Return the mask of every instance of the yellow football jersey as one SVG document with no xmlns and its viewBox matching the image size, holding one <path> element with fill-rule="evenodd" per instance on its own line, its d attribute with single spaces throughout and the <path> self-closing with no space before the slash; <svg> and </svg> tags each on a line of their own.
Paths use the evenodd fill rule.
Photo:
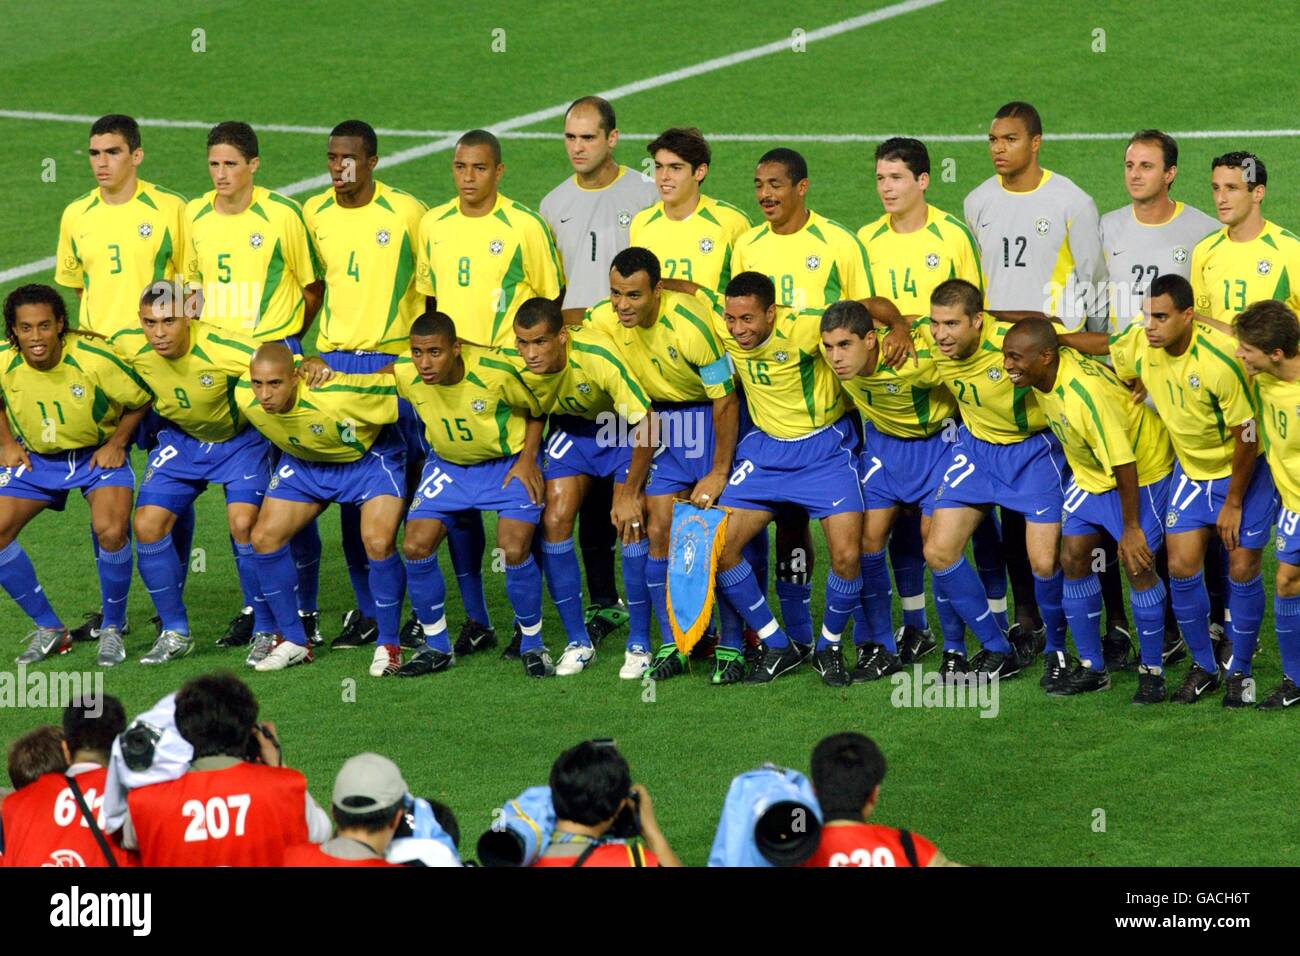
<svg viewBox="0 0 1300 956">
<path fill-rule="evenodd" d="M 513 318 L 520 305 L 530 297 L 557 298 L 563 284 L 563 274 L 552 234 L 543 220 L 532 210 L 499 194 L 495 206 L 490 214 L 471 218 L 462 214 L 458 197 L 429 210 L 421 220 L 419 231 L 416 286 L 421 295 L 436 297 L 437 309 L 453 318 L 460 339 L 486 346 L 513 345 Z"/>
<path fill-rule="evenodd" d="M 838 420 L 846 411 L 839 380 L 825 360 L 820 333 L 821 309 L 798 312 L 778 306 L 772 332 L 764 343 L 750 350 L 742 349 L 730 334 L 722 335 L 723 346 L 731 359 L 743 386 L 743 398 L 757 427 L 771 437 L 782 439 L 800 438 Z M 726 329 L 720 313 L 715 322 Z"/>
<path fill-rule="evenodd" d="M 809 309 L 822 309 L 841 298 L 859 300 L 876 294 L 866 251 L 855 235 L 842 225 L 809 210 L 809 217 L 803 227 L 790 235 L 777 235 L 766 222 L 751 229 L 737 240 L 733 251 L 732 272 L 756 271 L 770 276 L 776 288 L 777 304 L 798 312 Z"/>
<path fill-rule="evenodd" d="M 1141 378 L 1162 422 L 1168 430 L 1176 455 L 1188 477 L 1197 481 L 1226 478 L 1231 474 L 1234 442 L 1230 429 L 1255 418 L 1250 401 L 1250 389 L 1245 370 L 1235 355 L 1236 343 L 1232 338 L 1202 323 L 1195 324 L 1190 346 L 1180 357 L 1150 346 L 1141 325 L 1134 325 L 1110 339 L 1110 355 L 1116 375 L 1123 380 Z"/>
<path fill-rule="evenodd" d="M 187 281 L 203 286 L 203 321 L 268 342 L 300 333 L 304 319 L 304 289 L 321 277 L 321 271 L 307 233 L 300 206 L 294 200 L 261 187 L 254 187 L 250 206 L 236 216 L 219 213 L 214 206 L 215 190 L 189 203 L 186 210 L 187 249 L 185 271 Z"/>
<path fill-rule="evenodd" d="M 30 452 L 48 454 L 102 445 L 118 426 L 123 411 L 146 405 L 151 398 L 142 381 L 107 347 L 74 334 L 65 335 L 61 362 L 45 372 L 29 366 L 18 351 L 7 343 L 0 347 L 0 387 L 12 434 Z"/>
<path fill-rule="evenodd" d="M 649 249 L 660 260 L 663 277 L 682 279 L 721 293 L 732 276 L 733 247 L 737 239 L 751 228 L 750 220 L 740 209 L 723 201 L 700 194 L 698 205 L 691 214 L 679 221 L 668 218 L 662 200 L 636 214 L 630 225 L 630 245 Z"/>
<path fill-rule="evenodd" d="M 936 286 L 949 279 L 963 279 L 984 290 L 978 250 L 968 229 L 961 220 L 933 206 L 927 205 L 927 219 L 925 227 L 903 235 L 891 228 L 890 217 L 887 213 L 858 231 L 858 237 L 865 248 L 875 289 L 894 303 L 904 315 L 926 315 L 929 311 L 931 294 Z"/>
<path fill-rule="evenodd" d="M 165 359 L 150 345 L 142 329 L 124 330 L 111 339 L 112 346 L 123 362 L 132 368 L 148 387 L 153 397 L 154 411 L 201 442 L 224 442 L 241 432 L 246 425 L 235 399 L 236 384 L 249 370 L 250 361 L 259 344 L 256 339 L 194 320 L 189 327 L 189 350 L 177 359 Z"/>
<path fill-rule="evenodd" d="M 561 371 L 550 374 L 533 373 L 515 359 L 524 382 L 536 396 L 543 412 L 570 415 L 593 421 L 612 411 L 635 426 L 649 411 L 650 401 L 619 355 L 618 347 L 607 334 L 592 325 L 567 328 L 568 344 L 566 365 Z"/>
<path fill-rule="evenodd" d="M 1284 508 L 1292 512 L 1300 512 L 1300 381 L 1287 382 L 1265 373 L 1253 376 L 1254 403 L 1258 412 L 1265 453 Z"/>
<path fill-rule="evenodd" d="M 247 371 L 237 383 L 235 393 L 237 402 L 246 419 L 282 451 L 304 460 L 331 463 L 355 462 L 368 452 L 384 426 L 396 422 L 398 416 L 397 389 L 391 374 L 338 374 L 314 389 L 299 380 L 295 406 L 284 413 L 270 414 L 258 403 Z"/>
<path fill-rule="evenodd" d="M 498 350 L 462 343 L 461 358 L 464 363 L 464 377 L 454 385 L 430 385 L 423 382 L 408 355 L 398 358 L 395 370 L 399 395 L 409 401 L 425 426 L 425 435 L 434 453 L 452 464 L 467 465 L 518 454 L 523 448 L 528 417 L 541 418 L 542 411 L 537 398 L 525 384 L 519 371 L 506 356 Z"/>
<path fill-rule="evenodd" d="M 151 282 L 171 278 L 183 269 L 185 197 L 157 185 L 138 180 L 135 195 L 125 203 L 112 206 L 102 201 L 98 187 L 66 206 L 61 219 L 54 278 L 59 285 L 82 290 L 77 326 L 108 336 L 137 324 L 140 295 Z"/>
<path fill-rule="evenodd" d="M 346 208 L 338 205 L 332 188 L 309 199 L 303 206 L 304 219 L 326 283 L 318 324 L 317 350 L 323 352 L 338 350 L 403 351 L 411 323 L 423 312 L 423 297 L 414 284 L 419 224 L 428 207 L 412 196 L 376 180 L 374 196 L 364 207 Z"/>
<path fill-rule="evenodd" d="M 586 312 L 585 323 L 606 333 L 617 346 L 624 364 L 650 401 L 662 403 L 702 402 L 724 397 L 735 390 L 734 379 L 720 338 L 715 328 L 712 307 L 703 295 L 695 296 L 672 292 L 661 292 L 659 316 L 650 328 L 623 328 L 608 300 L 598 303 Z"/>
<path fill-rule="evenodd" d="M 957 421 L 957 403 L 940 376 L 929 347 L 922 336 L 915 332 L 911 335 L 917 354 L 917 363 L 906 359 L 899 368 L 878 364 L 871 374 L 840 381 L 840 385 L 866 420 L 882 433 L 901 438 L 922 438 L 932 436 L 944 428 L 946 423 Z M 883 342 L 889 331 L 877 329 L 875 333 L 879 342 Z"/>
<path fill-rule="evenodd" d="M 1135 462 L 1139 487 L 1165 478 L 1173 468 L 1173 452 L 1168 433 L 1157 414 L 1143 403 L 1133 403 L 1130 392 L 1106 365 L 1083 356 L 1069 348 L 1061 348 L 1056 382 L 1050 392 L 1037 392 L 1037 400 L 1065 452 L 1076 486 L 1091 494 L 1105 493 L 1116 487 L 1113 468 Z"/>
<path fill-rule="evenodd" d="M 1003 368 L 1002 344 L 1007 332 L 1013 327 L 1012 323 L 995 320 L 991 315 L 983 314 L 981 341 L 971 356 L 961 360 L 945 357 L 935 346 L 928 315 L 915 325 L 933 356 L 938 372 L 959 404 L 963 421 L 974 437 L 996 444 L 1015 444 L 1048 426 L 1035 398 L 1038 393 L 1030 387 L 1015 387 Z"/>
<path fill-rule="evenodd" d="M 1247 242 L 1235 242 L 1228 238 L 1226 227 L 1213 232 L 1198 243 L 1192 252 L 1190 281 L 1193 287 L 1197 312 L 1228 323 L 1252 302 L 1265 299 L 1284 301 L 1294 311 L 1300 311 L 1300 237 L 1266 220 L 1262 231 L 1256 238 Z"/>
</svg>

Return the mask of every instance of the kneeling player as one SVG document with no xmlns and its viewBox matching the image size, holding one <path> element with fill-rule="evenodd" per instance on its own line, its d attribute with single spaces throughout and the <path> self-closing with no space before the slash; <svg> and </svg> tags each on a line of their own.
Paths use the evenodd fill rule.
<svg viewBox="0 0 1300 956">
<path fill-rule="evenodd" d="M 369 582 L 377 604 L 378 644 L 368 673 L 377 677 L 394 674 L 402 662 L 398 637 L 404 580 L 403 565 L 395 550 L 395 536 L 405 505 L 404 473 L 405 451 L 399 435 L 382 427 L 398 420 L 397 393 L 391 375 L 335 375 L 319 387 L 311 388 L 294 367 L 293 355 L 283 343 L 261 345 L 234 391 L 240 408 L 251 424 L 283 452 L 251 534 L 260 589 L 274 617 L 279 640 L 268 634 L 252 648 L 247 662 L 259 671 L 274 671 L 313 660 L 296 600 L 297 572 L 288 547 L 290 539 L 319 515 L 330 502 L 358 504 L 361 511 L 361 535 L 369 561 Z"/>
<path fill-rule="evenodd" d="M 1165 426 L 1150 408 L 1133 402 L 1130 393 L 1109 368 L 1060 346 L 1050 321 L 1028 318 L 1007 332 L 1003 344 L 1004 368 L 1016 388 L 1033 388 L 1049 425 L 1060 441 L 1074 476 L 1066 494 L 1062 527 L 1063 607 L 1081 660 L 1069 671 L 1063 650 L 1047 655 L 1040 686 L 1055 697 L 1110 688 L 1102 649 L 1100 623 L 1102 608 L 1101 584 L 1092 566 L 1105 531 L 1116 540 L 1127 573 L 1141 656 L 1138 691 L 1133 703 L 1155 703 L 1165 699 L 1162 654 L 1167 591 L 1155 570 L 1155 555 L 1163 545 L 1163 522 L 1168 496 L 1168 479 L 1173 467 L 1172 447 Z"/>
<path fill-rule="evenodd" d="M 8 295 L 3 308 L 7 343 L 0 351 L 0 392 L 8 416 L 0 416 L 0 558 L 0 584 L 37 625 L 17 663 L 29 664 L 72 649 L 68 631 L 53 609 L 17 536 L 36 515 L 47 508 L 63 511 L 69 491 L 80 488 L 90 507 L 92 527 L 100 545 L 96 560 L 100 580 L 103 618 L 99 631 L 98 665 L 112 666 L 126 659 L 122 632 L 131 577 L 129 527 L 134 477 L 126 451 L 132 434 L 148 410 L 149 396 L 137 378 L 107 349 L 78 336 L 66 342 L 66 306 L 58 292 L 47 286 L 28 284 Z"/>
<path fill-rule="evenodd" d="M 1269 465 L 1282 501 L 1277 518 L 1276 556 L 1277 560 L 1274 606 L 1274 625 L 1282 661 L 1283 681 L 1256 705 L 1262 710 L 1285 709 L 1300 704 L 1300 498 L 1300 323 L 1288 306 L 1274 299 L 1255 302 L 1238 316 L 1234 323 L 1239 346 L 1236 354 L 1253 377 L 1254 404 Z"/>
<path fill-rule="evenodd" d="M 551 299 L 533 298 L 523 303 L 514 320 L 516 345 L 527 369 L 522 377 L 551 418 L 544 462 L 545 492 L 543 563 L 548 586 L 569 640 L 555 671 L 559 677 L 580 673 L 594 658 L 596 652 L 584 622 L 580 572 L 573 541 L 574 523 L 594 480 L 613 479 L 615 497 L 623 497 L 633 444 L 649 445 L 649 400 L 618 356 L 616 344 L 602 330 L 592 327 L 565 328 L 559 305 Z M 638 679 L 649 660 L 650 610 L 645 571 L 649 545 L 638 521 L 622 544 L 622 570 L 630 622 L 622 678 Z"/>
<path fill-rule="evenodd" d="M 539 463 L 542 430 L 541 409 L 518 372 L 498 351 L 458 342 L 454 322 L 444 313 L 428 312 L 415 320 L 410 331 L 411 358 L 398 360 L 394 367 L 399 394 L 410 402 L 425 425 L 425 435 L 431 449 L 407 516 L 403 544 L 412 606 L 425 635 L 426 646 L 397 672 L 402 676 L 417 676 L 442 670 L 454 663 L 444 612 L 445 588 L 436 553 L 455 515 L 467 511 L 497 511 L 496 541 L 505 558 L 506 592 L 521 630 L 520 654 L 526 675 L 543 678 L 556 672 L 541 636 L 541 573 L 531 553 L 532 535 L 542 513 L 543 484 Z"/>
</svg>

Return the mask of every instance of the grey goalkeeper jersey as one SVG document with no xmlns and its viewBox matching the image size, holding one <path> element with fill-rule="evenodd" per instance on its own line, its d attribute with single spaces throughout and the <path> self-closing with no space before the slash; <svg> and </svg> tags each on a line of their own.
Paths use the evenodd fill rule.
<svg viewBox="0 0 1300 956">
<path fill-rule="evenodd" d="M 1120 333 L 1142 314 L 1142 303 L 1150 284 L 1158 275 L 1173 273 L 1189 279 L 1192 251 L 1200 240 L 1221 227 L 1220 222 L 1193 207 L 1177 201 L 1172 219 L 1160 225 L 1145 225 L 1135 218 L 1131 204 L 1109 212 L 1101 218 L 1102 245 L 1110 281 L 1109 286 L 1110 299 L 1109 320 L 1089 321 L 1090 330 Z"/>
<path fill-rule="evenodd" d="M 656 202 L 659 197 L 653 181 L 646 182 L 639 172 L 620 165 L 618 177 L 606 187 L 594 190 L 585 189 L 578 185 L 575 176 L 568 177 L 542 200 L 540 212 L 554 234 L 564 267 L 566 291 L 562 308 L 588 308 L 609 296 L 609 272 L 613 257 L 629 245 L 629 226 L 636 213 Z"/>
<path fill-rule="evenodd" d="M 1008 192 L 995 174 L 967 195 L 964 205 L 965 219 L 979 246 L 987 306 L 990 310 L 1037 311 L 1061 317 L 1067 328 L 1079 328 L 1090 314 L 1105 315 L 1108 305 L 1103 291 L 1107 274 L 1100 243 L 1099 219 L 1094 200 L 1068 178 L 1046 170 L 1039 185 L 1029 193 Z"/>
</svg>

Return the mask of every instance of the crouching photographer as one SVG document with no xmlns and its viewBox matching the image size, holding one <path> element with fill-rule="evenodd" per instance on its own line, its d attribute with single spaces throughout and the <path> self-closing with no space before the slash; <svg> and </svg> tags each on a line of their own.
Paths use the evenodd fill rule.
<svg viewBox="0 0 1300 956">
<path fill-rule="evenodd" d="M 282 752 L 272 724 L 258 724 L 258 704 L 249 687 L 228 672 L 200 676 L 184 684 L 175 696 L 175 726 L 181 737 L 193 747 L 193 757 L 186 772 L 177 778 L 132 789 L 127 796 L 128 811 L 122 829 L 122 846 L 138 850 L 143 866 L 280 866 L 287 846 L 308 842 L 320 843 L 331 837 L 330 819 L 308 794 L 303 774 L 283 766 Z"/>
<path fill-rule="evenodd" d="M 550 789 L 556 822 L 548 845 L 531 865 L 537 867 L 561 867 L 576 866 L 599 867 L 682 866 L 659 828 L 651 799 L 644 785 L 633 784 L 628 764 L 611 741 L 586 741 L 560 755 L 550 771 Z"/>
</svg>

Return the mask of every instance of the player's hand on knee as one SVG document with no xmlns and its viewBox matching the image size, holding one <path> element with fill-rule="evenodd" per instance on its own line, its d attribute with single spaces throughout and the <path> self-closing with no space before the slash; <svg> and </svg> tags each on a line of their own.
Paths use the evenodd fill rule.
<svg viewBox="0 0 1300 956">
<path fill-rule="evenodd" d="M 1147 571 L 1153 567 L 1154 561 L 1153 556 L 1147 544 L 1145 536 L 1140 527 L 1136 526 L 1125 527 L 1118 543 L 1118 553 L 1130 574 L 1134 574 Z"/>
<path fill-rule="evenodd" d="M 720 473 L 711 471 L 700 480 L 694 487 L 690 496 L 691 503 L 698 508 L 706 508 L 716 504 L 718 499 L 725 488 L 729 475 L 725 472 Z"/>
<path fill-rule="evenodd" d="M 126 452 L 124 447 L 110 441 L 96 449 L 91 458 L 90 466 L 106 470 L 119 468 L 126 462 Z"/>
<path fill-rule="evenodd" d="M 1216 528 L 1225 549 L 1231 551 L 1237 548 L 1240 542 L 1239 536 L 1242 513 L 1242 505 L 1229 502 L 1225 502 L 1220 511 L 1216 523 Z"/>
<path fill-rule="evenodd" d="M 637 491 L 627 490 L 625 485 L 615 490 L 612 501 L 611 522 L 617 530 L 622 543 L 626 545 L 635 542 L 646 534 L 645 496 Z"/>
<path fill-rule="evenodd" d="M 545 496 L 545 483 L 540 470 L 536 462 L 520 456 L 508 471 L 502 484 L 502 488 L 506 487 L 511 480 L 518 480 L 523 485 L 533 504 L 541 504 Z"/>
</svg>

